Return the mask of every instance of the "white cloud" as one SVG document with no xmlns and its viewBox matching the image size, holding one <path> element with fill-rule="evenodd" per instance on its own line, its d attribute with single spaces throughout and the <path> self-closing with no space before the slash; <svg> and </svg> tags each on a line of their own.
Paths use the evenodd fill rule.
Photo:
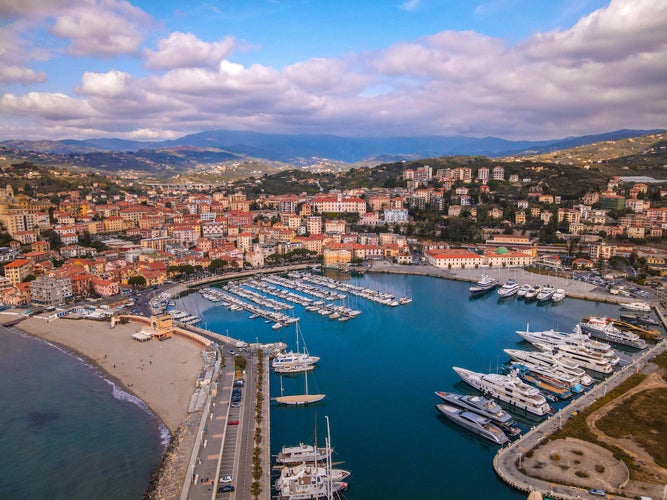
<svg viewBox="0 0 667 500">
<path fill-rule="evenodd" d="M 11 82 L 19 82 L 24 84 L 31 83 L 42 82 L 46 80 L 46 74 L 43 72 L 36 72 L 28 67 L 11 65 L 7 65 L 0 62 L 0 83 Z"/>
<path fill-rule="evenodd" d="M 71 41 L 68 50 L 71 55 L 78 56 L 90 56 L 109 57 L 126 53 L 138 53 L 140 45 L 143 40 L 142 25 L 150 22 L 150 17 L 142 11 L 126 2 L 117 0 L 88 0 L 70 8 L 55 18 L 55 22 L 51 29 L 52 34 Z"/>
<path fill-rule="evenodd" d="M 126 94 L 131 77 L 129 74 L 118 71 L 112 71 L 105 73 L 99 73 L 85 72 L 82 78 L 82 85 L 77 90 L 79 93 L 93 96 L 110 98 L 122 96 Z"/>
<path fill-rule="evenodd" d="M 216 67 L 237 46 L 234 37 L 227 36 L 216 42 L 208 43 L 201 40 L 191 33 L 181 33 L 177 32 L 171 34 L 168 38 L 157 41 L 157 52 L 146 48 L 144 55 L 146 59 L 145 66 L 152 69 L 169 69 L 189 67 Z"/>
<path fill-rule="evenodd" d="M 666 126 L 667 96 L 664 90 L 667 79 L 667 8 L 647 0 L 613 0 L 609 6 L 583 18 L 570 29 L 540 33 L 517 45 L 469 31 L 447 31 L 390 46 L 382 50 L 349 55 L 340 59 L 313 58 L 279 69 L 264 65 L 242 65 L 229 59 L 237 43 L 230 37 L 207 43 L 189 33 L 175 33 L 157 42 L 155 50 L 145 50 L 145 67 L 161 71 L 144 76 L 122 71 L 85 72 L 75 90 L 77 98 L 54 93 L 7 94 L 0 99 L 0 117 L 10 114 L 17 120 L 31 120 L 49 132 L 74 136 L 90 134 L 156 138 L 161 136 L 215 128 L 247 129 L 270 132 L 317 132 L 350 135 L 399 134 L 463 134 L 526 138 L 558 137 L 621 128 L 657 128 Z M 17 68 L 13 77 L 31 78 L 18 61 L 9 61 L 0 55 L 0 63 Z M 119 1 L 106 2 L 118 11 Z M 122 26 L 109 31 L 123 32 Z M 88 33 L 79 40 L 95 36 Z"/>
<path fill-rule="evenodd" d="M 399 9 L 407 11 L 411 11 L 415 10 L 419 7 L 420 1 L 421 0 L 406 0 L 398 6 Z"/>
<path fill-rule="evenodd" d="M 603 62 L 623 59 L 647 52 L 649 53 L 667 49 L 667 2 L 648 0 L 612 0 L 608 6 L 598 10 L 581 19 L 570 29 L 564 31 L 558 30 L 537 34 L 524 44 L 526 53 L 538 59 L 557 58 L 568 58 L 575 60 L 589 59 Z"/>
</svg>

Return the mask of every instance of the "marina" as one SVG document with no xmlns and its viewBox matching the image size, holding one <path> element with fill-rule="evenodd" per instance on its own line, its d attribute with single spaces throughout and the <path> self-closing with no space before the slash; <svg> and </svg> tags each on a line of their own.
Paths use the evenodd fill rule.
<svg viewBox="0 0 667 500">
<path fill-rule="evenodd" d="M 393 290 L 395 296 L 410 296 L 414 301 L 404 307 L 388 307 L 384 304 L 360 300 L 355 306 L 363 311 L 354 321 L 338 322 L 317 314 L 309 314 L 298 304 L 294 310 L 312 353 L 325 357 L 309 377 L 309 392 L 326 393 L 327 397 L 319 403 L 302 407 L 276 405 L 271 410 L 272 454 L 278 454 L 282 446 L 292 443 L 313 443 L 312 428 L 315 415 L 329 415 L 335 423 L 336 439 L 333 461 L 345 461 L 344 468 L 353 472 L 345 499 L 373 498 L 377 485 L 386 479 L 381 471 L 396 467 L 415 477 L 438 477 L 445 468 L 453 482 L 450 489 L 451 497 L 469 498 L 470 471 L 475 469 L 476 494 L 505 499 L 526 498 L 499 481 L 490 465 L 497 446 L 442 419 L 435 407 L 434 390 L 480 395 L 460 380 L 450 366 L 462 366 L 478 372 L 491 372 L 509 357 L 503 349 L 531 350 L 531 346 L 514 332 L 528 322 L 532 330 L 559 329 L 571 331 L 579 319 L 588 316 L 618 317 L 619 306 L 569 299 L 556 306 L 541 304 L 537 307 L 515 299 L 499 302 L 497 293 L 471 298 L 468 291 L 469 283 L 414 276 L 375 274 L 369 273 L 362 278 L 352 278 L 351 284 L 379 290 Z M 188 304 L 187 311 L 197 311 L 210 329 L 232 334 L 248 342 L 285 340 L 294 349 L 294 330 L 283 328 L 276 333 L 261 322 L 216 305 L 195 293 L 176 301 Z M 442 492 L 437 481 L 423 481 L 411 486 L 412 497 L 435 498 Z M 285 394 L 304 394 L 304 376 L 283 377 Z M 403 456 L 377 454 L 371 464 L 368 459 L 369 448 L 410 450 Z M 513 415 L 524 432 L 535 424 L 535 416 Z M 398 356 L 409 366 L 420 367 L 408 376 L 393 363 Z M 280 395 L 280 377 L 271 374 L 271 397 Z M 457 449 L 457 457 L 438 453 L 434 461 L 433 449 Z M 405 498 L 405 491 L 388 490 L 385 498 Z M 396 412 L 396 396 L 401 393 L 401 411 Z M 352 404 L 357 412 L 351 419 L 349 409 Z M 405 421 L 419 423 L 406 429 Z M 566 403 L 556 402 L 554 409 Z"/>
</svg>

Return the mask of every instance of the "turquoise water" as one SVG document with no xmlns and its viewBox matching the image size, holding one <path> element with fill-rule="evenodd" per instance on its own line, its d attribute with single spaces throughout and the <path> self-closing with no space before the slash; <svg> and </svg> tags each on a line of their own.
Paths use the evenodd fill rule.
<svg viewBox="0 0 667 500">
<path fill-rule="evenodd" d="M 350 500 L 378 498 L 391 499 L 470 498 L 518 499 L 526 497 L 504 485 L 493 472 L 492 459 L 497 447 L 439 417 L 434 405 L 439 402 L 433 393 L 438 390 L 470 391 L 451 368 L 455 365 L 481 372 L 495 371 L 498 365 L 508 360 L 502 348 L 527 346 L 514 332 L 529 323 L 531 330 L 554 328 L 568 331 L 585 315 L 618 315 L 618 307 L 568 298 L 559 305 L 540 305 L 512 299 L 501 301 L 495 293 L 471 299 L 467 290 L 471 284 L 426 277 L 376 274 L 353 280 L 357 284 L 412 297 L 412 304 L 392 308 L 353 297 L 349 305 L 364 311 L 358 318 L 343 323 L 294 307 L 310 352 L 322 358 L 309 380 L 310 392 L 322 392 L 328 395 L 322 403 L 305 408 L 271 407 L 271 442 L 274 455 L 284 445 L 313 441 L 314 421 L 318 422 L 319 443 L 323 445 L 325 433 L 324 415 L 329 416 L 336 460 L 344 461 L 343 467 L 352 471 L 345 497 Z M 212 305 L 196 294 L 187 298 L 199 308 L 203 319 L 202 326 L 245 340 L 266 342 L 282 340 L 294 347 L 294 327 L 274 331 L 262 319 L 248 320 L 248 313 L 234 312 Z M 286 394 L 303 393 L 303 375 L 282 378 Z M 271 390 L 273 397 L 280 394 L 280 379 L 272 374 Z M 536 422 L 521 418 L 524 428 Z"/>
<path fill-rule="evenodd" d="M 94 369 L 73 356 L 40 340 L 0 329 L 0 397 L 2 404 L 0 421 L 0 498 L 23 499 L 102 499 L 140 499 L 149 484 L 152 473 L 159 463 L 164 447 L 164 428 L 155 417 L 147 412 L 140 401 L 117 389 Z"/>
</svg>

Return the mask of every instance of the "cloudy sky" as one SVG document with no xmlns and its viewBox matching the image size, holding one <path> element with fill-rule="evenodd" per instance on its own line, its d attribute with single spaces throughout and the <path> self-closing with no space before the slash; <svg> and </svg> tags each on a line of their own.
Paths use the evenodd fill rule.
<svg viewBox="0 0 667 500">
<path fill-rule="evenodd" d="M 171 138 L 208 129 L 227 129 L 279 133 L 323 133 L 350 136 L 397 135 L 490 135 L 514 139 L 546 139 L 629 128 L 667 128 L 667 0 L 221 0 L 0 0 L 0 138 L 60 139 L 65 138 L 116 137 L 144 140 Z"/>
</svg>

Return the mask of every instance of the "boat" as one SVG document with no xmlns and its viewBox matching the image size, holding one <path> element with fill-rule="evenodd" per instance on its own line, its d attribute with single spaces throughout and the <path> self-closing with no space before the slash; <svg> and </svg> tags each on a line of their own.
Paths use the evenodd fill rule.
<svg viewBox="0 0 667 500">
<path fill-rule="evenodd" d="M 551 299 L 555 292 L 556 291 L 554 287 L 548 284 L 543 287 L 537 295 L 536 298 L 538 302 L 545 302 L 551 300 Z"/>
<path fill-rule="evenodd" d="M 469 287 L 469 290 L 472 295 L 480 295 L 488 292 L 495 289 L 498 284 L 497 280 L 489 277 L 485 275 L 482 275 L 479 281 L 473 286 Z"/>
<path fill-rule="evenodd" d="M 279 322 L 277 322 L 273 324 L 271 328 L 274 330 L 277 330 L 283 327 L 283 324 Z"/>
<path fill-rule="evenodd" d="M 492 420 L 506 435 L 511 436 L 518 435 L 521 431 L 509 413 L 505 411 L 492 399 L 481 396 L 462 395 L 454 393 L 441 391 L 434 392 L 443 402 L 459 407 L 459 408 L 469 410 Z"/>
<path fill-rule="evenodd" d="M 346 485 L 342 481 L 351 475 L 349 471 L 342 469 L 332 469 L 328 470 L 327 467 L 304 463 L 290 467 L 283 467 L 279 476 L 275 482 L 275 488 L 279 494 L 279 498 L 293 499 L 298 498 L 328 498 L 322 495 L 319 485 L 330 480 L 334 485 L 339 484 L 338 488 L 334 487 L 332 492 L 341 491 Z M 299 486 L 308 485 L 309 488 L 303 488 L 299 493 Z M 312 492 L 310 488 L 314 481 L 314 487 Z M 300 496 L 308 494 L 312 495 L 310 496 Z M 312 496 L 314 494 L 318 494 L 319 496 Z"/>
<path fill-rule="evenodd" d="M 567 295 L 564 289 L 558 288 L 560 289 L 556 289 L 551 298 L 552 302 L 554 303 L 558 303 L 565 299 Z"/>
<path fill-rule="evenodd" d="M 589 335 L 590 337 L 621 345 L 627 346 L 642 350 L 648 347 L 647 343 L 635 333 L 625 332 L 616 327 L 612 319 L 604 317 L 588 317 L 583 319 L 579 324 L 582 332 Z"/>
<path fill-rule="evenodd" d="M 580 345 L 566 344 L 568 343 L 551 344 L 536 342 L 535 346 L 547 352 L 557 353 L 584 368 L 604 374 L 609 374 L 613 372 L 613 366 L 607 357 L 599 353 L 597 353 Z"/>
<path fill-rule="evenodd" d="M 552 345 L 564 344 L 573 346 L 577 348 L 580 347 L 594 354 L 598 354 L 606 358 L 609 363 L 613 366 L 617 365 L 620 360 L 609 344 L 593 340 L 587 335 L 581 332 L 579 325 L 575 325 L 573 333 L 559 332 L 552 329 L 539 332 L 524 331 L 515 331 L 525 340 L 535 345 L 538 343 L 544 343 Z M 581 365 L 585 368 L 588 367 Z"/>
<path fill-rule="evenodd" d="M 506 297 L 510 297 L 514 295 L 519 291 L 520 285 L 514 280 L 510 279 L 501 286 L 497 291 L 500 296 L 504 298 Z"/>
<path fill-rule="evenodd" d="M 647 326 L 659 326 L 660 324 L 656 319 L 651 318 L 647 315 L 639 315 L 624 313 L 619 315 L 620 320 L 621 320 L 631 324 Z"/>
<path fill-rule="evenodd" d="M 453 367 L 454 371 L 461 377 L 463 381 L 485 394 L 490 394 L 498 399 L 515 407 L 526 411 L 537 416 L 542 416 L 546 415 L 552 411 L 544 396 L 535 388 L 528 385 L 522 381 L 514 374 L 486 374 L 474 372 L 463 368 Z"/>
<path fill-rule="evenodd" d="M 317 447 L 299 442 L 299 445 L 287 447 L 283 447 L 276 457 L 276 461 L 280 464 L 298 464 L 306 462 L 313 463 L 326 460 L 331 454 L 332 450 L 325 447 Z"/>
<path fill-rule="evenodd" d="M 497 444 L 501 445 L 507 442 L 508 438 L 499 427 L 493 424 L 489 418 L 483 416 L 468 410 L 461 409 L 451 405 L 443 404 L 437 404 L 436 407 L 441 414 L 451 421 Z"/>
<path fill-rule="evenodd" d="M 651 306 L 645 303 L 635 302 L 633 303 L 625 303 L 621 304 L 621 308 L 628 310 L 640 312 L 651 312 Z"/>
<path fill-rule="evenodd" d="M 412 302 L 412 298 L 404 296 L 405 297 L 400 297 L 398 300 L 399 304 L 403 305 L 408 304 Z"/>
<path fill-rule="evenodd" d="M 539 389 L 560 399 L 567 399 L 573 395 L 570 388 L 563 382 L 538 371 L 534 371 L 529 367 L 520 363 L 511 363 L 507 369 L 509 373 L 514 373 L 523 381 L 538 388 Z"/>
<path fill-rule="evenodd" d="M 509 355 L 511 359 L 520 362 L 537 366 L 542 366 L 554 370 L 555 373 L 562 373 L 574 377 L 578 383 L 584 386 L 590 386 L 594 383 L 594 379 L 575 363 L 560 354 L 544 351 L 529 351 L 514 349 L 504 349 L 504 352 Z"/>
<path fill-rule="evenodd" d="M 540 292 L 542 288 L 542 287 L 538 285 L 533 285 L 530 290 L 526 292 L 525 296 L 525 300 L 528 301 L 535 300 Z"/>
<path fill-rule="evenodd" d="M 320 465 L 316 462 L 321 461 L 318 456 L 312 461 L 312 465 L 305 461 L 300 465 L 292 467 L 283 468 L 280 478 L 276 481 L 275 486 L 280 500 L 305 500 L 322 499 L 333 500 L 337 493 L 346 489 L 348 484 L 342 480 L 349 476 L 351 472 L 341 469 L 333 469 L 331 460 L 332 450 L 328 417 L 326 417 L 327 423 L 327 437 L 324 452 L 324 464 Z M 312 450 L 321 450 L 315 445 Z"/>
<path fill-rule="evenodd" d="M 642 321 L 637 318 L 632 322 L 628 322 L 629 316 L 635 316 L 633 315 L 627 315 L 621 314 L 621 318 L 625 317 L 627 320 L 617 319 L 612 319 L 613 325 L 622 330 L 634 333 L 643 338 L 657 340 L 660 336 L 660 330 L 647 327 L 652 324 L 650 321 L 656 321 L 651 318 L 642 318 L 646 321 Z M 656 325 L 660 323 L 655 322 Z"/>
<path fill-rule="evenodd" d="M 529 284 L 524 284 L 519 287 L 519 288 L 517 292 L 517 296 L 520 298 L 524 298 L 527 292 L 531 290 L 532 286 Z"/>
<path fill-rule="evenodd" d="M 298 395 L 283 395 L 282 375 L 280 379 L 281 383 L 281 396 L 275 398 L 275 401 L 280 404 L 295 406 L 307 405 L 318 402 L 324 399 L 327 395 L 323 394 L 309 394 L 308 387 L 308 372 L 304 370 L 305 388 L 305 393 Z"/>
<path fill-rule="evenodd" d="M 299 326 L 299 322 L 295 322 L 295 339 L 296 350 L 277 354 L 272 360 L 271 365 L 276 373 L 295 373 L 312 370 L 314 366 L 320 359 L 319 357 L 310 355 L 307 348 L 302 332 Z M 300 351 L 300 345 L 303 345 L 303 352 Z"/>
<path fill-rule="evenodd" d="M 579 393 L 583 392 L 583 388 L 577 377 L 562 370 L 557 367 L 531 363 L 527 361 L 515 361 L 509 366 L 520 365 L 526 367 L 532 373 L 541 380 L 556 387 L 564 387 L 572 393 Z M 556 394 L 561 397 L 560 391 Z"/>
</svg>

